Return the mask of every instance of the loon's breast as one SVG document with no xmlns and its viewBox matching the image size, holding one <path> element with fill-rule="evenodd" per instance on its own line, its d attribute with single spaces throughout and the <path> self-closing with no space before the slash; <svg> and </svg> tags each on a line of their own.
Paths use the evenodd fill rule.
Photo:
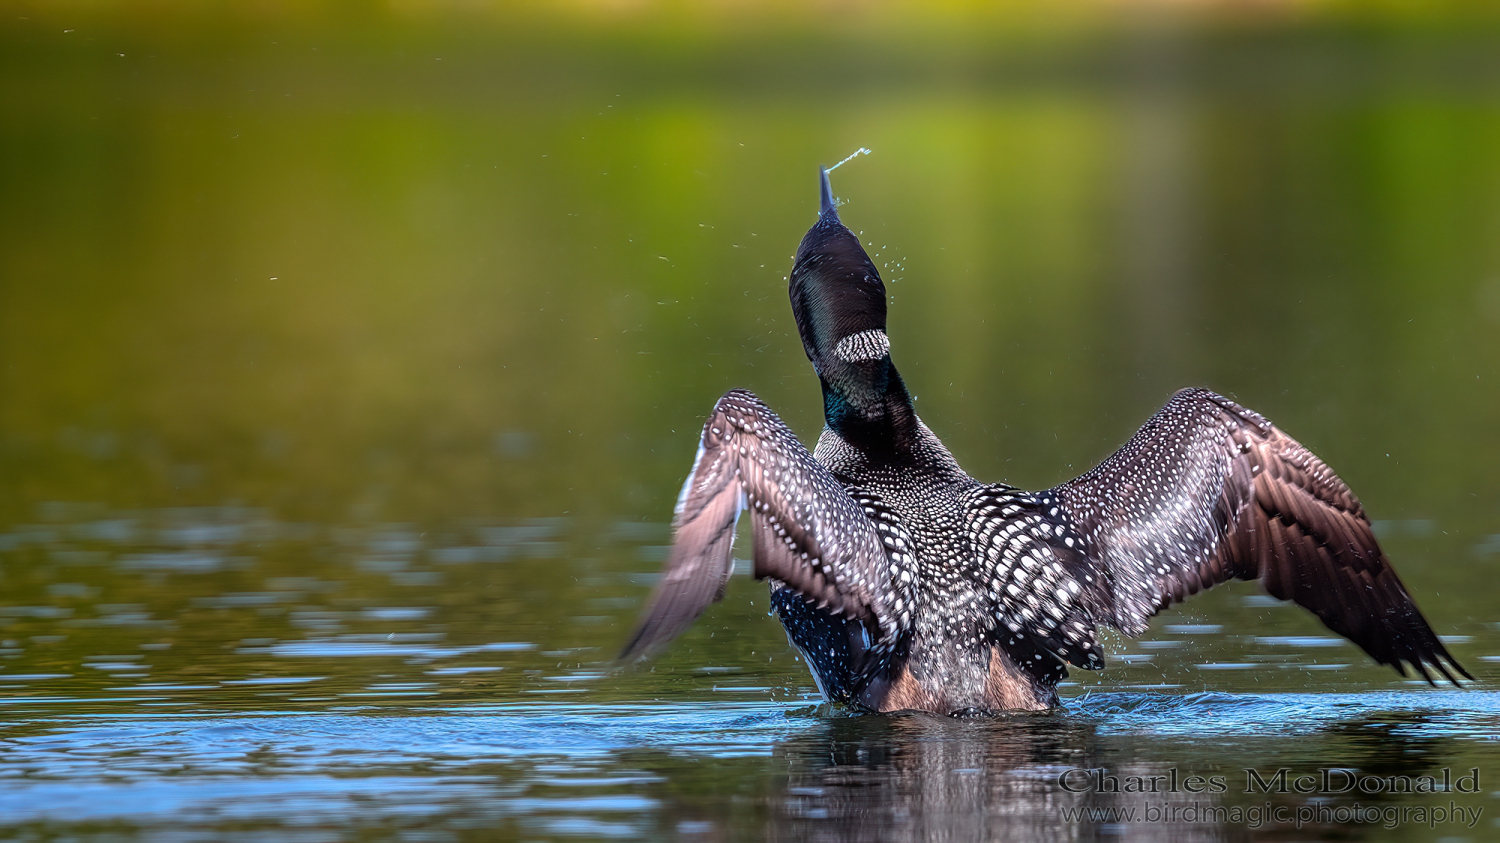
<svg viewBox="0 0 1500 843">
<path fill-rule="evenodd" d="M 1016 664 L 1018 657 L 1000 643 L 983 576 L 985 567 L 971 540 L 965 499 L 982 484 L 962 472 L 933 435 L 923 453 L 904 463 L 880 462 L 827 429 L 818 443 L 817 457 L 835 473 L 853 496 L 878 498 L 888 509 L 878 516 L 895 522 L 909 541 L 916 574 L 911 595 L 913 606 L 909 631 L 890 667 L 852 695 L 851 700 L 876 711 L 921 710 L 954 713 L 977 710 L 1044 709 L 1056 704 L 1055 690 L 1035 680 Z M 847 675 L 847 666 L 828 664 L 835 657 L 854 663 L 861 654 L 861 641 L 831 617 L 825 624 L 787 623 L 790 639 L 801 649 L 817 676 L 820 662 L 828 674 Z M 831 699 L 848 680 L 819 675 L 819 688 Z"/>
</svg>

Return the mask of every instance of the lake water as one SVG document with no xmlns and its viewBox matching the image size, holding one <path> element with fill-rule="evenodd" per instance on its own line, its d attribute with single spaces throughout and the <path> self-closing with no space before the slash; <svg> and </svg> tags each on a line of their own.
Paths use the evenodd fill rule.
<svg viewBox="0 0 1500 843">
<path fill-rule="evenodd" d="M 1500 389 L 1500 44 L 1487 34 L 1320 29 L 1229 32 L 1159 29 L 1105 36 L 966 35 L 947 47 L 920 34 L 683 36 L 417 24 L 403 27 L 72 19 L 38 14 L 0 23 L 0 664 L 0 837 L 27 841 L 1256 839 L 1485 840 L 1500 834 Z M 816 214 L 816 169 L 862 146 L 875 150 L 836 173 L 835 189 L 890 285 L 893 352 L 926 420 L 974 476 L 1038 489 L 1079 474 L 1111 452 L 1177 387 L 1203 383 L 1260 410 L 1326 459 L 1359 494 L 1415 599 L 1477 682 L 1441 689 L 1378 667 L 1304 613 L 1236 583 L 1162 614 L 1141 640 L 1107 635 L 1108 670 L 1072 673 L 1060 712 L 975 719 L 857 716 L 825 706 L 748 577 L 654 664 L 621 673 L 610 665 L 665 557 L 670 510 L 711 403 L 734 385 L 756 390 L 810 443 L 821 407 L 785 298 L 791 251 Z M 1318 778 L 1311 792 L 1262 792 L 1279 771 Z M 1449 792 L 1392 793 L 1398 786 L 1448 776 Z"/>
</svg>

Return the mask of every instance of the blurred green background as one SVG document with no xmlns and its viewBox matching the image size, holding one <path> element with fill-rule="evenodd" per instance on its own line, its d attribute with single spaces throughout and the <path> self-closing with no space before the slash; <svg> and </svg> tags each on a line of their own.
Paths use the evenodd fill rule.
<svg viewBox="0 0 1500 843">
<path fill-rule="evenodd" d="M 665 525 L 704 414 L 728 387 L 754 389 L 811 442 L 821 423 L 817 384 L 798 343 L 784 288 L 792 250 L 816 212 L 816 169 L 864 145 L 875 151 L 838 172 L 834 187 L 889 283 L 894 353 L 927 421 L 976 477 L 1040 488 L 1076 475 L 1107 455 L 1179 386 L 1205 384 L 1262 411 L 1325 458 L 1363 498 L 1419 602 L 1444 634 L 1490 634 L 1500 524 L 1500 19 L 1477 6 L 1097 4 L 1061 14 L 1042 5 L 918 4 L 233 5 L 9 4 L 0 26 L 0 522 L 0 603 L 12 605 L 11 638 L 51 638 L 51 625 L 145 614 L 142 638 L 208 651 L 237 634 L 276 642 L 310 635 L 295 613 L 327 609 L 315 590 L 276 587 L 295 574 L 338 584 L 356 630 L 428 629 L 574 648 L 580 664 L 606 657 L 626 632 L 666 540 Z M 719 608 L 664 665 L 702 663 L 696 645 L 732 660 L 780 646 L 778 629 L 743 604 Z M 80 632 L 6 656 L 45 674 L 70 675 L 101 643 Z M 396 602 L 428 607 L 400 622 L 357 613 Z M 805 690 L 806 674 L 790 662 L 769 681 Z M 600 688 L 600 693 L 651 693 L 649 676 Z M 185 655 L 161 654 L 157 671 L 186 670 Z M 229 594 L 273 595 L 235 607 Z"/>
</svg>

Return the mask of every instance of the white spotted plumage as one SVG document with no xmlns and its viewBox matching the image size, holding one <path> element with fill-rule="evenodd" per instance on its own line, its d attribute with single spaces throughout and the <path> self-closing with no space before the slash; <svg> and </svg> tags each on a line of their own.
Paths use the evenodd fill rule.
<svg viewBox="0 0 1500 843">
<path fill-rule="evenodd" d="M 974 481 L 919 418 L 889 355 L 883 282 L 854 236 L 840 223 L 824 173 L 822 213 L 799 247 L 789 284 L 802 343 L 822 382 L 827 424 L 813 453 L 753 394 L 735 389 L 721 398 L 703 428 L 698 455 L 676 504 L 674 544 L 652 602 L 623 656 L 632 659 L 678 635 L 724 591 L 736 519 L 748 510 L 754 533 L 754 574 L 771 582 L 773 610 L 805 657 L 826 697 L 880 710 L 904 707 L 949 712 L 1002 707 L 1041 708 L 1054 704 L 1066 663 L 1093 669 L 1104 665 L 1095 627 L 1104 623 L 1136 636 L 1159 609 L 1229 578 L 1258 579 L 1271 595 L 1301 604 L 1383 664 L 1445 675 L 1464 672 L 1427 624 L 1381 551 L 1358 499 L 1322 462 L 1259 415 L 1205 389 L 1180 391 L 1118 451 L 1093 470 L 1054 489 L 1032 492 Z"/>
</svg>

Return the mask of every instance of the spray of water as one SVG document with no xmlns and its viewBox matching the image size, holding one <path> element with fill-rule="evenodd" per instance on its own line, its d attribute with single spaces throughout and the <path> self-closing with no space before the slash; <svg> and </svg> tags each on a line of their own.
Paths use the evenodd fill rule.
<svg viewBox="0 0 1500 843">
<path fill-rule="evenodd" d="M 836 213 L 837 207 L 843 203 L 834 197 L 829 179 L 829 173 L 861 154 L 871 154 L 869 149 L 861 147 L 852 154 L 831 167 L 820 168 L 821 188 L 821 206 L 820 215 L 832 211 Z"/>
<path fill-rule="evenodd" d="M 836 164 L 824 169 L 825 174 L 831 172 L 846 163 L 861 155 L 870 155 L 872 150 L 862 147 Z M 899 280 L 904 270 L 904 259 L 895 261 L 896 272 L 888 280 L 893 283 Z M 879 260 L 887 246 L 882 246 L 875 252 L 875 258 Z M 831 197 L 830 198 L 835 206 L 843 204 L 841 200 Z M 882 265 L 890 272 L 891 263 L 887 262 Z M 864 232 L 860 231 L 861 237 Z"/>
<path fill-rule="evenodd" d="M 861 147 L 849 156 L 832 166 L 827 168 L 827 171 L 831 172 L 846 163 L 860 155 L 867 155 L 872 153 L 870 149 Z"/>
</svg>

